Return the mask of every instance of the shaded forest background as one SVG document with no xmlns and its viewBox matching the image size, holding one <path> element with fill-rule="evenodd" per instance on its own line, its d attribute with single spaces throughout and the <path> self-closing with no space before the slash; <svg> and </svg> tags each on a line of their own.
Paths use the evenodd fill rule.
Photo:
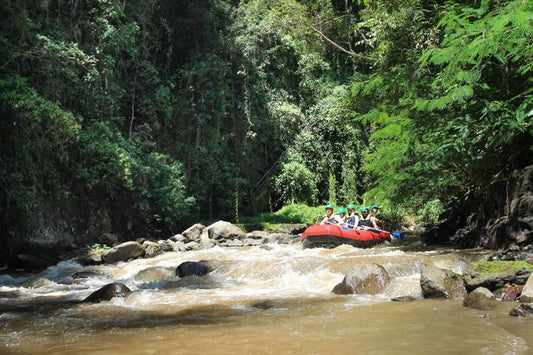
<svg viewBox="0 0 533 355">
<path fill-rule="evenodd" d="M 262 0 L 24 0 L 3 0 L 0 6 L 0 224 L 2 250 L 11 250 L 24 241 L 42 245 L 64 240 L 74 243 L 89 242 L 104 232 L 118 233 L 122 238 L 173 234 L 197 220 L 228 219 L 274 210 L 290 203 L 322 204 L 326 202 L 367 204 L 377 201 L 389 210 L 431 219 L 473 194 L 482 199 L 490 199 L 490 186 L 506 180 L 512 170 L 531 164 L 532 125 L 533 14 L 531 1 L 465 0 L 441 1 L 409 0 Z"/>
</svg>

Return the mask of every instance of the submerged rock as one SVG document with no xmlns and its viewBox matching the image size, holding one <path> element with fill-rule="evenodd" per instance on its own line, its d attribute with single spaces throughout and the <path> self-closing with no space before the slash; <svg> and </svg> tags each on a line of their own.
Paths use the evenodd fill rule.
<svg viewBox="0 0 533 355">
<path fill-rule="evenodd" d="M 520 317 L 533 317 L 533 303 L 521 303 L 518 307 L 511 310 L 509 314 L 513 316 Z"/>
<path fill-rule="evenodd" d="M 108 277 L 112 276 L 108 273 L 103 271 L 97 270 L 83 270 L 85 271 L 80 271 L 75 273 L 71 275 L 72 279 L 76 280 L 77 279 L 83 279 L 97 277 Z"/>
<path fill-rule="evenodd" d="M 421 276 L 420 283 L 424 297 L 427 298 L 461 298 L 466 295 L 466 291 L 464 285 L 463 277 L 450 271 L 431 266 L 424 265 L 421 271 Z"/>
<path fill-rule="evenodd" d="M 481 310 L 487 310 L 496 307 L 497 303 L 496 297 L 494 295 L 491 291 L 483 287 L 479 287 L 470 293 L 466 296 L 463 302 L 463 306 Z"/>
<path fill-rule="evenodd" d="M 207 267 L 204 263 L 200 262 L 187 261 L 182 263 L 177 267 L 176 271 L 176 275 L 182 278 L 186 276 L 196 275 L 197 276 L 202 276 L 208 273 L 208 269 Z"/>
<path fill-rule="evenodd" d="M 174 272 L 173 268 L 169 268 L 161 266 L 156 266 L 154 267 L 150 267 L 142 270 L 137 273 L 134 278 L 136 282 L 152 282 L 170 278 L 174 276 Z"/>
<path fill-rule="evenodd" d="M 121 261 L 125 261 L 139 257 L 144 256 L 145 250 L 142 245 L 137 242 L 131 241 L 130 242 L 126 242 L 114 247 L 105 253 L 103 257 L 104 262 L 109 263 L 115 263 Z"/>
<path fill-rule="evenodd" d="M 129 295 L 132 291 L 128 287 L 122 283 L 112 283 L 104 286 L 98 290 L 93 293 L 83 300 L 83 302 L 93 302 L 95 303 L 110 300 L 115 297 L 125 297 Z"/>
<path fill-rule="evenodd" d="M 384 267 L 380 265 L 372 263 L 373 264 L 364 264 L 353 269 L 346 275 L 342 282 L 336 285 L 332 291 L 334 294 L 377 294 L 382 292 L 390 283 L 390 278 Z"/>
<path fill-rule="evenodd" d="M 416 299 L 416 297 L 409 295 L 405 295 L 407 296 L 403 296 L 391 298 L 391 301 L 396 302 L 408 302 L 415 301 Z"/>
</svg>

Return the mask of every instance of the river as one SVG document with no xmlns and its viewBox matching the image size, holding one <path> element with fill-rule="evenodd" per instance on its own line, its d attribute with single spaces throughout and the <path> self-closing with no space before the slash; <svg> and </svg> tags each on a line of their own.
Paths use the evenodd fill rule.
<svg viewBox="0 0 533 355">
<path fill-rule="evenodd" d="M 300 244 L 288 245 L 273 244 L 259 247 L 223 248 L 165 254 L 151 259 L 140 259 L 125 263 L 84 267 L 71 261 L 64 261 L 36 275 L 0 275 L 0 353 L 61 354 L 269 354 L 287 353 L 300 354 L 417 354 L 438 353 L 471 354 L 533 354 L 533 319 L 518 319 L 507 314 L 517 304 L 501 302 L 497 308 L 490 311 L 481 311 L 463 307 L 461 300 L 423 300 L 419 283 L 421 265 L 425 263 L 462 273 L 470 261 L 487 257 L 485 251 L 419 250 L 398 246 L 382 246 L 372 249 L 359 249 L 344 245 L 334 249 L 303 249 Z M 338 296 L 330 292 L 349 269 L 368 262 L 382 264 L 393 280 L 383 294 Z M 135 292 L 126 297 L 95 304 L 78 302 L 100 287 L 113 281 L 122 282 Z M 202 278 L 191 276 L 180 279 L 175 273 L 176 266 L 187 260 L 208 262 L 214 270 Z M 84 279 L 72 279 L 71 274 L 88 270 L 99 271 L 99 275 Z M 418 299 L 410 302 L 392 302 L 391 298 L 409 295 Z"/>
</svg>

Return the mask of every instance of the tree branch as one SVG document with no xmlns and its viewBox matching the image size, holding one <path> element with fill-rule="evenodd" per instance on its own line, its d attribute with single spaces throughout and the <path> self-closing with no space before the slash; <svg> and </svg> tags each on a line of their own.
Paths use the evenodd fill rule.
<svg viewBox="0 0 533 355">
<path fill-rule="evenodd" d="M 324 39 L 338 49 L 347 54 L 353 57 L 364 60 L 374 62 L 375 60 L 374 58 L 367 56 L 361 54 L 345 48 L 340 45 L 328 37 L 320 30 L 314 26 L 312 25 L 306 25 L 309 27 L 317 33 Z"/>
</svg>

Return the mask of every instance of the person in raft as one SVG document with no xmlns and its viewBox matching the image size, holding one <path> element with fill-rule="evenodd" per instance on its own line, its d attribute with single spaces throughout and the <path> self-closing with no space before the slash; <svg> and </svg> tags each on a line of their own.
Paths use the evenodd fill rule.
<svg viewBox="0 0 533 355">
<path fill-rule="evenodd" d="M 360 217 L 358 213 L 356 211 L 355 205 L 350 203 L 347 207 L 347 214 L 345 222 L 346 225 L 351 228 L 355 228 L 359 223 Z"/>
<path fill-rule="evenodd" d="M 331 204 L 327 204 L 325 207 L 326 214 L 324 218 L 322 220 L 320 224 L 322 225 L 327 224 L 335 224 L 344 223 L 340 218 L 338 215 L 334 215 L 333 212 L 333 207 Z"/>
<path fill-rule="evenodd" d="M 370 215 L 374 217 L 376 225 L 380 228 L 383 229 L 385 228 L 385 222 L 382 218 L 381 220 L 381 215 L 379 212 L 379 210 L 381 207 L 377 205 L 372 205 L 370 208 Z"/>
<path fill-rule="evenodd" d="M 369 209 L 366 207 L 364 207 L 360 209 L 361 214 L 361 218 L 358 225 L 360 226 L 369 227 L 377 229 L 379 229 L 377 225 L 375 220 L 376 220 L 374 216 L 373 216 L 369 213 Z"/>
<path fill-rule="evenodd" d="M 338 225 L 341 226 L 345 224 L 346 213 L 346 209 L 344 208 L 339 208 L 337 212 Z"/>
</svg>

